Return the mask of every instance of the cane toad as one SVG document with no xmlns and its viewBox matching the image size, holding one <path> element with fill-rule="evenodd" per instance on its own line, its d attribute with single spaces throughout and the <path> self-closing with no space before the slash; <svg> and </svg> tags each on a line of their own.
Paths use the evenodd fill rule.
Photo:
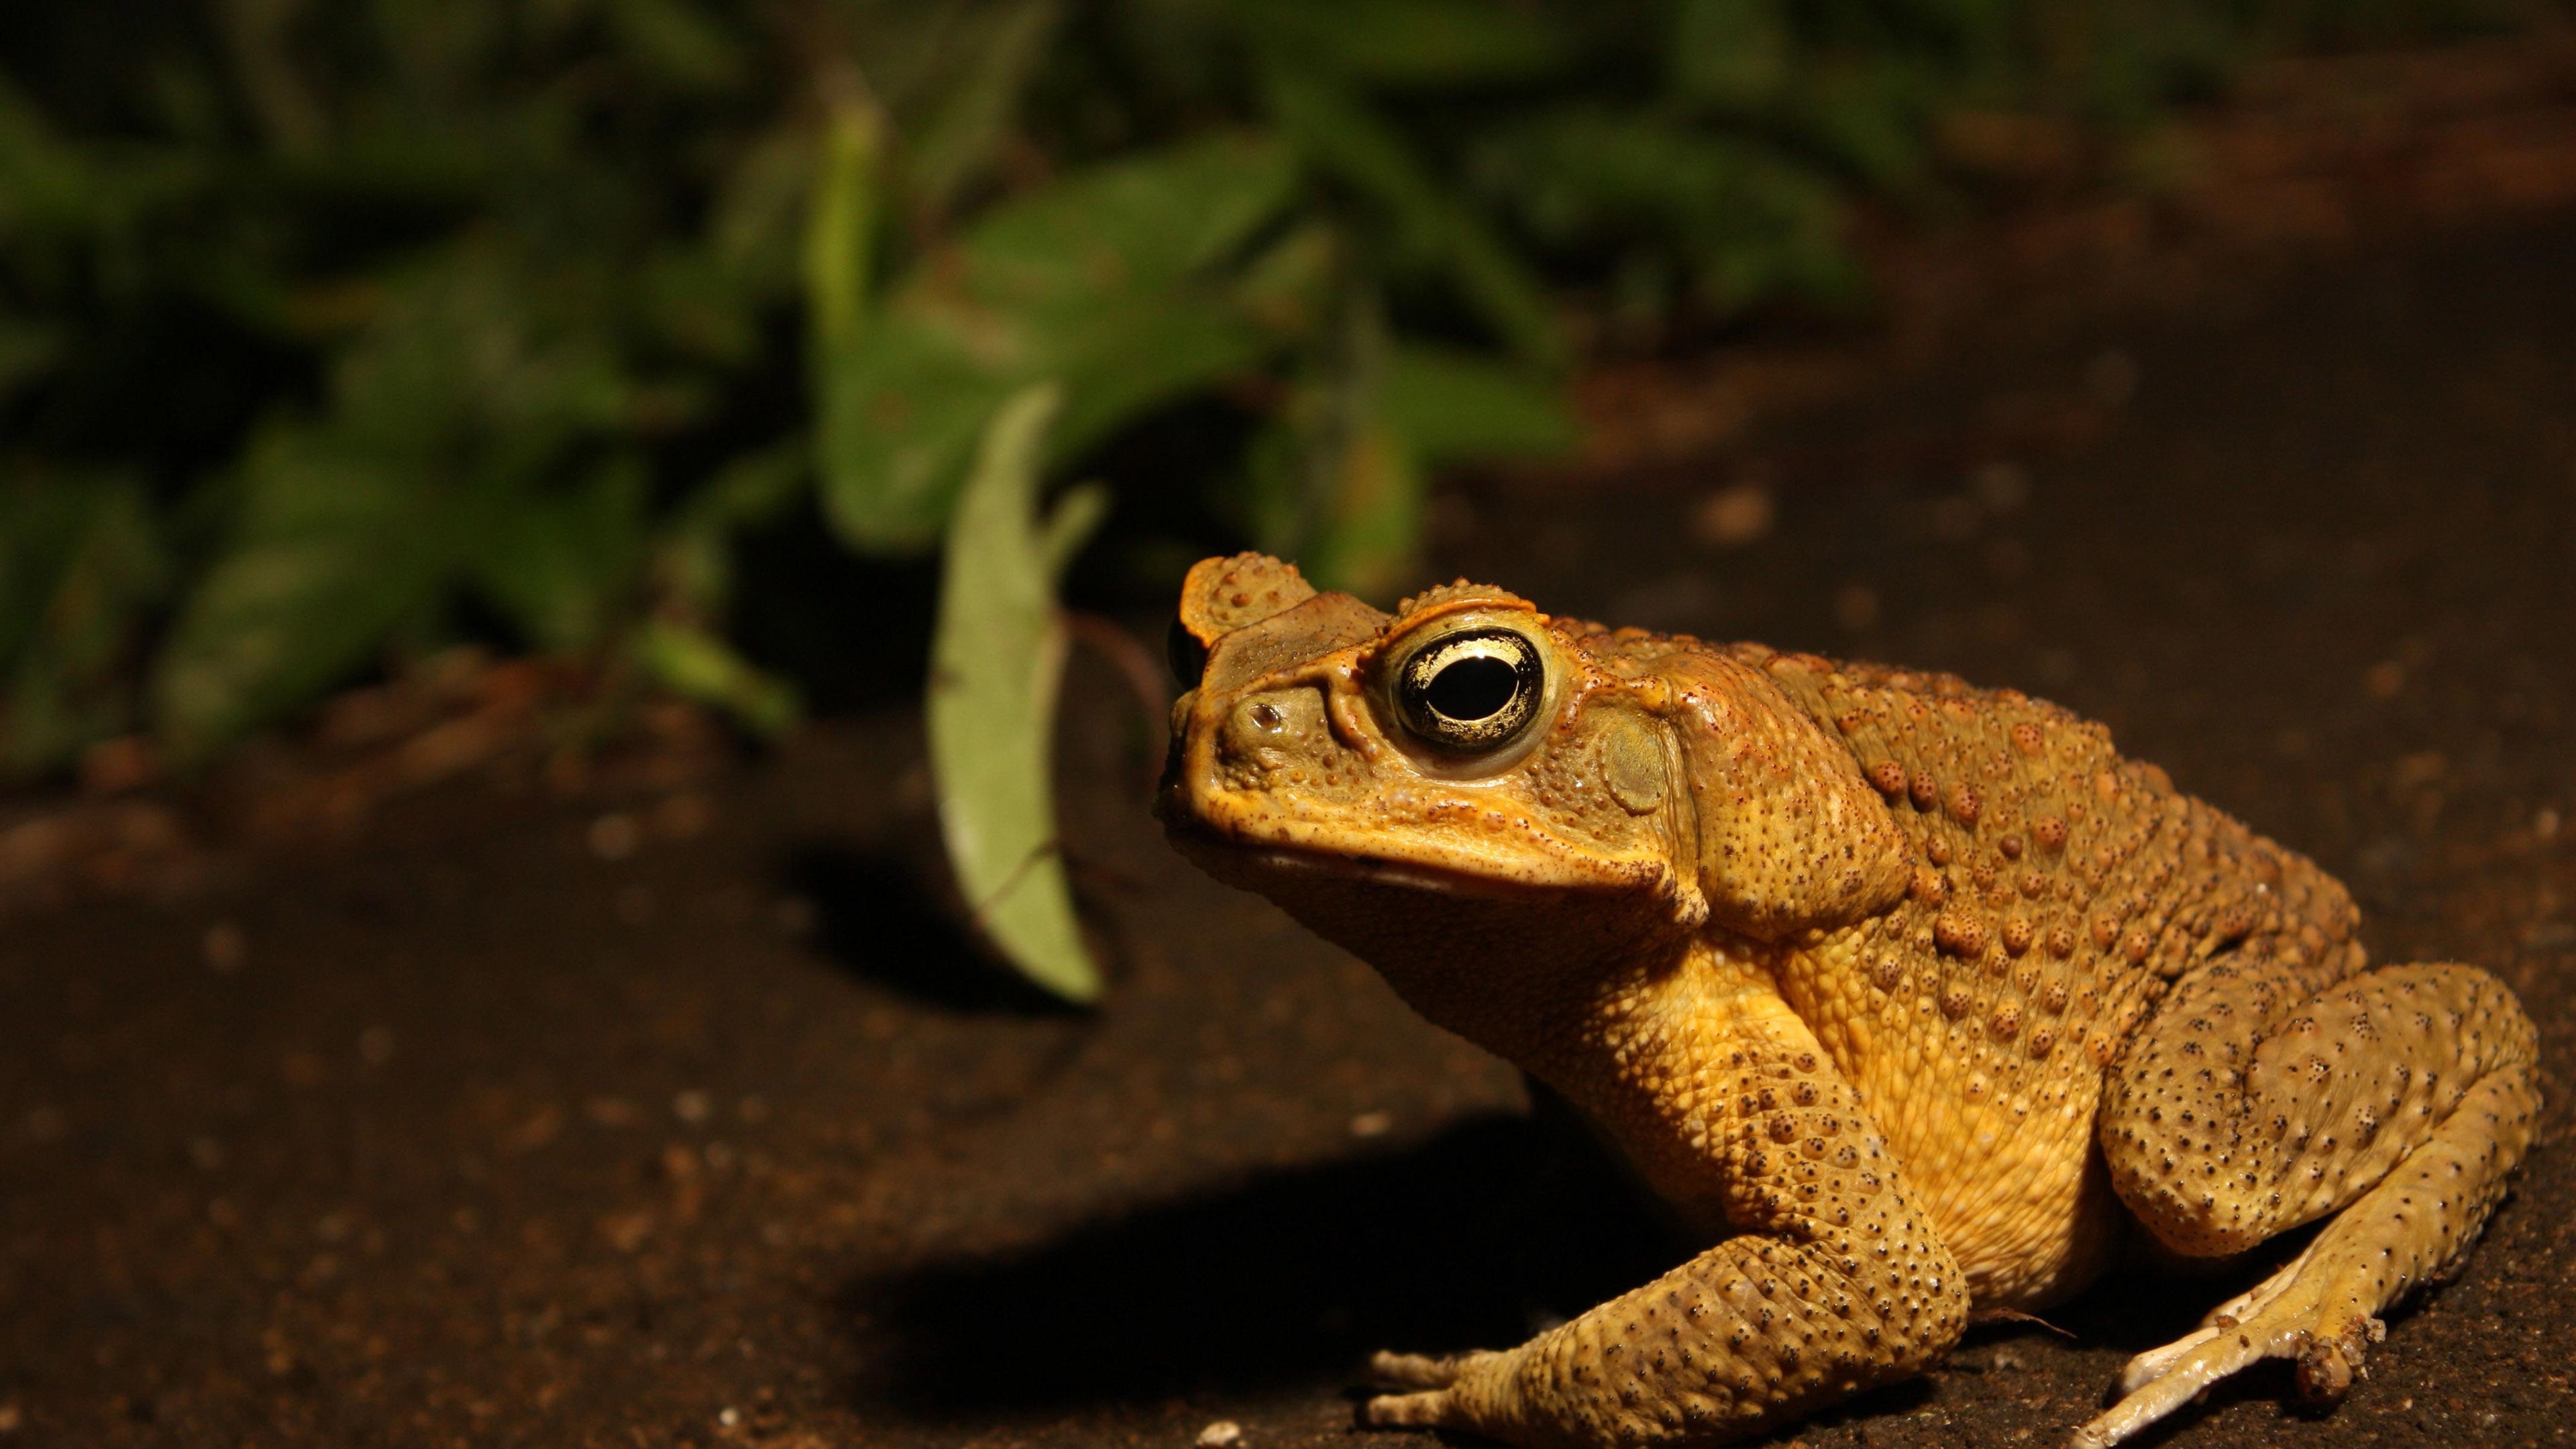
<svg viewBox="0 0 2576 1449">
<path fill-rule="evenodd" d="M 1707 1246 L 1677 1269 L 1516 1347 L 1449 1357 L 1379 1354 L 1370 1423 L 1459 1428 L 1528 1447 L 1724 1442 L 1926 1367 L 1980 1314 L 2040 1308 L 2084 1286 L 2133 1232 L 2173 1254 L 2214 1259 L 2328 1217 L 2304 1252 L 2189 1336 L 2131 1361 L 2116 1405 L 2074 1433 L 2079 1446 L 2119 1443 L 2259 1358 L 2293 1357 L 2302 1394 L 2330 1402 L 2351 1386 L 2389 1303 L 2461 1260 L 2530 1142 L 2537 1103 L 2534 1027 L 2503 985 L 2468 965 L 2367 965 L 2350 895 L 2323 871 L 2115 752 L 2107 729 L 2017 691 L 1975 689 L 1952 677 L 1553 618 L 1504 590 L 1459 582 L 1404 601 L 1394 615 L 1307 585 L 1290 564 L 1246 554 L 1199 563 L 1186 582 L 1176 643 L 1194 656 L 1158 807 L 1176 844 L 1219 878 L 1259 891 L 1373 964 L 1422 1015 L 1511 1060 L 1573 1102 Z"/>
</svg>

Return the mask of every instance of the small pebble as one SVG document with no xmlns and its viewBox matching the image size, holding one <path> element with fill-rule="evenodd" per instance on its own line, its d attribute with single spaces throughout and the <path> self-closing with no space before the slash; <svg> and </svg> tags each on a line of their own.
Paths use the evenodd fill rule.
<svg viewBox="0 0 2576 1449">
<path fill-rule="evenodd" d="M 151 784 L 161 775 L 158 752 L 148 738 L 128 735 L 103 741 L 84 750 L 77 767 L 83 791 L 93 795 L 115 795 L 133 792 Z"/>
<path fill-rule="evenodd" d="M 1983 511 L 1974 498 L 1967 494 L 1946 495 L 1931 501 L 1927 511 L 1927 519 L 1930 530 L 1935 537 L 1945 541 L 1956 542 L 1974 538 L 1984 520 Z"/>
<path fill-rule="evenodd" d="M 633 1253 L 639 1250 L 652 1233 L 655 1219 L 649 1211 L 636 1210 L 609 1214 L 601 1218 L 599 1224 L 602 1234 L 614 1249 L 623 1253 Z"/>
<path fill-rule="evenodd" d="M 1997 461 L 1979 468 L 1971 478 L 1971 486 L 1979 500 L 1992 512 L 2000 514 L 2016 511 L 2027 501 L 2029 494 L 2029 478 L 2022 468 L 2008 461 Z"/>
<path fill-rule="evenodd" d="M 2140 366 L 2125 352 L 2113 348 L 2096 356 L 2085 369 L 2085 386 L 2099 402 L 2115 406 L 2125 403 L 2133 397 L 2140 380 Z"/>
<path fill-rule="evenodd" d="M 624 860 L 633 855 L 640 841 L 641 832 L 634 818 L 622 812 L 609 812 L 599 816 L 589 826 L 586 837 L 590 850 L 601 859 L 614 862 Z"/>
<path fill-rule="evenodd" d="M 1382 1136 L 1391 1130 L 1393 1123 L 1391 1114 L 1384 1111 L 1371 1111 L 1360 1114 L 1351 1120 L 1348 1130 L 1353 1137 L 1366 1139 Z"/>
<path fill-rule="evenodd" d="M 1243 1437 L 1241 1426 L 1233 1420 L 1218 1420 L 1210 1423 L 1201 1430 L 1195 1442 L 1202 1449 L 1219 1449 L 1239 1443 Z"/>
<path fill-rule="evenodd" d="M 684 792 L 670 796 L 660 803 L 653 812 L 653 822 L 656 833 L 666 838 L 680 840 L 691 839 L 703 833 L 712 822 L 714 814 L 713 804 L 705 795 L 694 792 Z"/>
<path fill-rule="evenodd" d="M 1759 540 L 1771 530 L 1775 510 L 1770 490 L 1758 483 L 1739 483 L 1712 494 L 1699 505 L 1692 517 L 1694 530 L 1703 542 L 1722 548 L 1737 548 Z"/>
<path fill-rule="evenodd" d="M 1852 584 L 1839 591 L 1835 597 L 1833 607 L 1837 622 L 1847 629 L 1857 631 L 1869 629 L 1879 621 L 1881 610 L 1878 596 L 1865 585 Z"/>
<path fill-rule="evenodd" d="M 778 929 L 784 934 L 801 937 L 810 934 L 816 925 L 817 913 L 813 902 L 803 896 L 782 896 L 773 907 L 773 919 Z"/>
<path fill-rule="evenodd" d="M 632 1102 L 611 1095 L 591 1098 L 585 1105 L 585 1115 L 596 1125 L 615 1128 L 632 1127 L 642 1122 L 643 1114 Z"/>
<path fill-rule="evenodd" d="M 246 958 L 247 945 L 245 936 L 237 924 L 230 921 L 219 921 L 208 926 L 202 939 L 202 951 L 207 965 L 219 974 L 231 974 L 241 968 Z"/>
</svg>

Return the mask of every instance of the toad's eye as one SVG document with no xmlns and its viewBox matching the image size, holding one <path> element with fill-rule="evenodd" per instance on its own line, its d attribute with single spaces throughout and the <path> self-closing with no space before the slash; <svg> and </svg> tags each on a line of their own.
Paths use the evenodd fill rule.
<svg viewBox="0 0 2576 1449">
<path fill-rule="evenodd" d="M 1545 690 L 1544 663 L 1536 642 L 1508 628 L 1488 627 L 1463 630 L 1434 639 L 1404 660 L 1394 680 L 1393 699 L 1405 728 L 1429 746 L 1450 753 L 1482 753 L 1497 749 L 1521 735 L 1537 716 Z"/>
</svg>

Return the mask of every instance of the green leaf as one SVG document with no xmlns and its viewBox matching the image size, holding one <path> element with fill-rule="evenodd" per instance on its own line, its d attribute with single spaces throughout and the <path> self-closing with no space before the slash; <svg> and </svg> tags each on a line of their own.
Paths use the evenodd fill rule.
<svg viewBox="0 0 2576 1449">
<path fill-rule="evenodd" d="M 1829 181 L 1779 152 L 1745 137 L 1682 125 L 1652 111 L 1620 111 L 1590 106 L 1569 106 L 1534 114 L 1488 138 L 1488 151 L 1516 180 L 1510 199 L 1525 212 L 1531 229 L 1563 248 L 1630 246 L 1642 235 L 1694 262 L 1706 300 L 1728 310 L 1786 291 L 1831 298 L 1849 291 L 1856 264 L 1843 240 L 1844 218 L 1839 194 Z"/>
<path fill-rule="evenodd" d="M 1382 597 L 1399 587 L 1416 560 L 1426 482 L 1419 461 L 1400 434 L 1382 422 L 1368 422 L 1351 434 L 1336 452 L 1322 460 L 1327 491 L 1322 525 L 1300 564 L 1319 587 Z"/>
<path fill-rule="evenodd" d="M 1778 0 L 1684 0 L 1675 8 L 1668 64 L 1676 89 L 1689 98 L 1721 106 L 1741 108 L 1762 106 L 1778 98 L 1792 81 L 1792 40 Z"/>
<path fill-rule="evenodd" d="M 1811 67 L 1797 94 L 1796 118 L 1813 144 L 1820 145 L 1877 190 L 1897 194 L 1922 182 L 1931 114 L 1943 90 L 1943 77 L 1931 62 L 1912 56 L 1882 55 Z"/>
<path fill-rule="evenodd" d="M 1037 538 L 1039 560 L 1050 583 L 1057 582 L 1109 513 L 1111 500 L 1107 486 L 1096 481 L 1083 483 L 1068 489 L 1041 521 Z"/>
<path fill-rule="evenodd" d="M 926 547 L 938 536 L 984 426 L 1008 396 L 1039 380 L 1060 379 L 1065 401 L 1050 456 L 1060 458 L 1092 445 L 1152 406 L 1253 367 L 1272 344 L 1215 275 L 1286 202 L 1295 176 L 1288 153 L 1273 144 L 1221 135 L 1074 174 L 992 213 L 953 246 L 928 258 L 896 288 L 882 312 L 827 351 L 821 363 L 817 455 L 825 514 L 844 543 L 867 552 L 898 552 Z"/>
<path fill-rule="evenodd" d="M 619 48 L 634 59 L 646 78 L 678 91 L 716 92 L 734 86 L 750 68 L 743 44 L 689 0 L 607 0 L 602 9 Z"/>
<path fill-rule="evenodd" d="M 648 676 L 680 696 L 720 708 L 755 733 L 769 737 L 781 736 L 801 719 L 802 705 L 792 687 L 752 665 L 720 638 L 697 625 L 658 618 L 647 622 L 633 637 L 635 660 Z"/>
<path fill-rule="evenodd" d="M 476 583 L 545 646 L 568 647 L 603 634 L 634 563 L 641 480 L 583 482 L 596 491 L 574 503 L 551 502 L 586 457 L 623 455 L 610 441 L 639 431 L 651 394 L 637 388 L 574 278 L 540 268 L 511 237 L 473 237 L 418 256 L 397 272 L 368 327 L 334 359 L 328 407 L 312 419 L 280 419 L 256 434 L 236 473 L 239 503 L 228 544 L 182 607 L 151 679 L 157 725 L 180 755 L 200 753 L 309 700 L 355 671 L 401 626 L 425 618 L 460 578 Z"/>
<path fill-rule="evenodd" d="M 1062 308 L 1101 288 L 1130 293 L 1172 286 L 1233 253 L 1287 201 L 1295 181 L 1294 156 L 1265 137 L 1219 132 L 1073 173 L 987 214 L 965 238 L 954 259 L 963 269 L 959 295 L 989 304 Z M 944 269 L 934 266 L 922 280 L 934 284 Z"/>
<path fill-rule="evenodd" d="M 299 0 L 224 0 L 210 7 L 220 25 L 236 85 L 270 145 L 282 154 L 301 157 L 316 154 L 326 144 L 330 119 L 294 61 L 289 40 L 304 7 Z"/>
<path fill-rule="evenodd" d="M 1266 330 L 1285 339 L 1310 339 L 1321 327 L 1330 305 L 1334 281 L 1349 269 L 1353 247 L 1346 227 L 1324 220 L 1306 220 L 1288 231 L 1245 262 L 1234 298 L 1243 311 Z"/>
<path fill-rule="evenodd" d="M 78 482 L 50 479 L 12 479 L 0 489 L 0 666 L 8 665 L 39 630 L 67 561 L 77 551 L 87 515 Z"/>
<path fill-rule="evenodd" d="M 1054 0 L 1019 0 L 982 17 L 981 33 L 972 38 L 934 110 L 903 149 L 906 200 L 914 216 L 932 216 L 943 212 L 952 200 L 991 163 L 1055 29 L 1059 8 Z"/>
<path fill-rule="evenodd" d="M 245 465 L 243 512 L 230 546 L 186 600 L 153 670 L 152 693 L 159 730 L 178 756 L 196 757 L 285 710 L 305 703 L 367 660 L 399 623 L 430 605 L 457 555 L 452 512 L 440 509 L 436 491 L 416 474 L 389 469 L 375 457 L 336 446 L 335 438 L 295 428 L 273 428 L 255 441 Z"/>
<path fill-rule="evenodd" d="M 733 582 L 732 544 L 738 531 L 774 520 L 803 495 L 810 479 L 808 450 L 798 440 L 734 458 L 690 495 L 665 525 L 655 547 L 653 571 L 662 600 L 692 617 L 715 614 L 730 600 Z"/>
<path fill-rule="evenodd" d="M 131 658 L 147 609 L 159 600 L 168 575 L 163 545 L 143 489 L 129 481 L 82 479 L 0 489 L 0 664 L 7 665 L 5 702 L 0 704 L 0 769 L 21 779 L 59 767 L 85 746 L 132 726 Z"/>
<path fill-rule="evenodd" d="M 856 100 L 835 106 L 827 125 L 805 233 L 804 266 L 809 323 L 816 356 L 829 357 L 853 343 L 864 313 L 873 265 L 882 123 L 874 108 Z"/>
<path fill-rule="evenodd" d="M 1267 96 L 1273 113 L 1311 165 L 1360 193 L 1387 213 L 1409 249 L 1444 266 L 1462 298 L 1509 347 L 1535 366 L 1556 367 L 1565 360 L 1565 346 L 1540 281 L 1461 198 L 1440 184 L 1396 132 L 1349 92 L 1311 73 L 1276 65 L 1267 72 Z"/>
<path fill-rule="evenodd" d="M 1389 355 L 1379 409 L 1388 427 L 1405 440 L 1424 467 L 1437 467 L 1455 462 L 1558 455 L 1571 450 L 1580 435 L 1561 386 L 1475 353 L 1441 347 L 1399 344 Z"/>
<path fill-rule="evenodd" d="M 1379 301 L 1363 289 L 1344 296 L 1334 331 L 1255 446 L 1252 473 L 1258 530 L 1267 546 L 1294 555 L 1318 586 L 1363 594 L 1385 594 L 1401 586 L 1416 562 L 1425 480 L 1419 450 L 1386 413 L 1397 358 Z M 1437 405 L 1439 396 L 1425 397 L 1420 363 L 1408 365 L 1408 406 Z"/>
<path fill-rule="evenodd" d="M 560 452 L 586 437 L 623 432 L 637 421 L 637 392 L 599 317 L 581 304 L 582 279 L 547 267 L 509 240 L 470 238 L 425 256 L 398 273 L 364 335 L 340 354 L 332 370 L 330 408 L 317 425 L 350 450 L 370 452 L 395 467 L 421 470 L 466 483 L 499 473 L 544 474 L 557 465 Z"/>
<path fill-rule="evenodd" d="M 1052 437 L 1050 459 L 1067 460 L 1108 437 L 1131 419 L 1213 381 L 1249 372 L 1270 348 L 1269 341 L 1214 297 L 1150 293 L 1090 318 L 1068 317 L 1041 338 L 1041 351 L 1082 382 L 1067 392 L 1065 409 Z"/>
<path fill-rule="evenodd" d="M 0 76 L 0 238 L 85 229 L 103 219 L 101 193 L 107 190 L 92 155 L 56 136 L 28 98 L 5 76 Z"/>
<path fill-rule="evenodd" d="M 726 368 L 745 368 L 761 355 L 768 341 L 759 309 L 748 304 L 755 281 L 722 262 L 708 249 L 692 245 L 667 247 L 634 268 L 627 283 L 637 320 L 659 341 L 680 355 Z"/>
<path fill-rule="evenodd" d="M 1059 851 L 1054 819 L 1051 760 L 1054 715 L 1067 637 L 1053 597 L 1054 575 L 1100 504 L 1069 497 L 1048 521 L 1038 518 L 1037 493 L 1048 427 L 1058 409 L 1059 389 L 1042 383 L 1017 391 L 990 420 L 962 494 L 947 543 L 927 702 L 931 762 L 945 843 L 964 896 L 984 934 L 1028 978 L 1071 1001 L 1097 1000 L 1103 984 L 1081 936 Z"/>
<path fill-rule="evenodd" d="M 736 275 L 746 295 L 766 300 L 797 283 L 812 188 L 819 173 L 814 159 L 823 140 L 805 125 L 781 124 L 747 144 L 725 172 L 711 200 L 702 243 L 708 261 Z"/>
<path fill-rule="evenodd" d="M 57 327 L 0 315 L 0 400 L 5 400 L 10 394 L 54 364 L 64 351 L 64 334 Z"/>
<path fill-rule="evenodd" d="M 1014 344 L 1011 357 L 976 356 L 972 339 L 915 313 L 886 318 L 863 342 L 826 360 L 819 381 L 823 395 L 815 432 L 824 515 L 842 542 L 865 553 L 915 552 L 935 542 L 981 427 L 1010 392 L 1010 380 L 1025 370 L 1024 346 Z"/>
<path fill-rule="evenodd" d="M 475 583 L 540 651 L 571 654 L 598 645 L 616 623 L 642 565 L 646 479 L 640 457 L 616 456 L 577 486 L 556 490 L 510 489 L 494 500 L 468 561 Z"/>
</svg>

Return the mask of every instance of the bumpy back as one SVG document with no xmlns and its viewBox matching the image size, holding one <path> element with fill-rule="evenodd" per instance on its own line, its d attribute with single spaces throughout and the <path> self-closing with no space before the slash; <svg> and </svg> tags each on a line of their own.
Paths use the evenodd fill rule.
<svg viewBox="0 0 2576 1449">
<path fill-rule="evenodd" d="M 2228 950 L 2283 959 L 2318 986 L 2359 969 L 2358 913 L 2344 889 L 2315 865 L 2175 787 L 2161 767 L 2119 756 L 2106 726 L 2013 690 L 1978 690 L 1953 676 L 1736 646 L 1729 653 L 1763 670 L 1843 742 L 1912 845 L 1916 865 L 1905 903 L 1881 933 L 1929 952 L 1947 1016 L 1981 1015 L 1989 1036 L 2019 1036 L 2042 1023 L 2015 1020 L 2014 1002 L 2032 1000 L 2044 1019 L 2070 1003 L 2096 1057 L 2107 1062 L 2145 1007 L 2192 967 Z"/>
</svg>

